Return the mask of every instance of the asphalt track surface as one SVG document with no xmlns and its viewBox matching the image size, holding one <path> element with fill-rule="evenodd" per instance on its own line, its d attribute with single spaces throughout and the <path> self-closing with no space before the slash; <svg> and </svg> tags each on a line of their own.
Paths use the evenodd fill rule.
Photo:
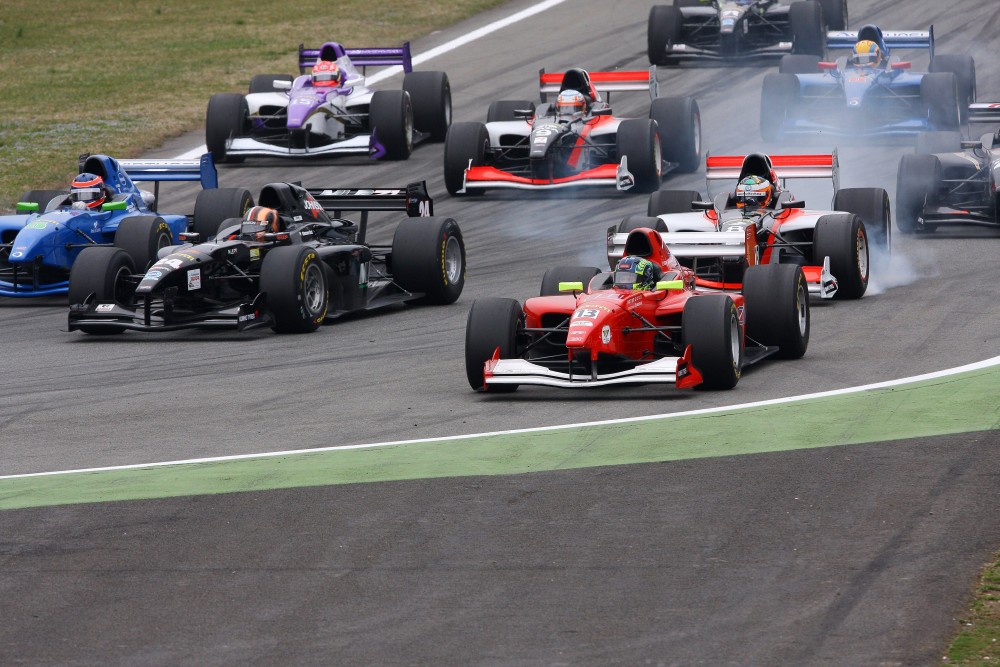
<svg viewBox="0 0 1000 667">
<path fill-rule="evenodd" d="M 852 447 L 484 479 L 437 480 L 6 512 L 0 515 L 1 662 L 157 664 L 307 663 L 458 664 L 924 664 L 937 659 L 977 569 L 998 545 L 995 432 Z M 44 300 L 0 303 L 9 391 L 0 398 L 4 474 L 459 434 L 669 412 L 833 389 L 936 370 L 997 355 L 996 232 L 968 229 L 913 239 L 897 236 L 893 260 L 875 279 L 881 288 L 855 303 L 815 304 L 810 349 L 805 359 L 753 368 L 732 393 L 675 392 L 651 387 L 587 393 L 529 388 L 509 397 L 474 395 L 465 384 L 462 351 L 466 310 L 477 296 L 532 297 L 548 265 L 602 263 L 604 228 L 645 207 L 645 197 L 600 192 L 536 196 L 502 193 L 461 201 L 444 194 L 440 146 L 421 146 L 406 163 L 253 161 L 244 167 L 222 167 L 223 185 L 257 188 L 270 180 L 300 180 L 309 185 L 395 186 L 426 177 L 439 214 L 461 223 L 469 254 L 467 290 L 453 307 L 400 309 L 341 322 L 308 336 L 177 333 L 103 340 L 65 332 L 64 308 Z M 534 99 L 537 68 L 644 68 L 647 2 L 570 2 L 424 65 L 449 72 L 458 120 L 482 119 L 491 99 Z M 1000 22 L 991 2 L 852 2 L 851 26 L 877 20 L 886 28 L 936 28 L 938 52 L 975 55 L 980 102 L 1000 97 Z M 757 134 L 759 91 L 765 68 L 694 68 L 660 71 L 661 94 L 694 94 L 701 107 L 705 148 L 714 153 L 783 149 L 762 144 Z M 908 148 L 841 144 L 842 186 L 883 185 L 894 195 L 896 162 Z M 419 53 L 527 3 L 514 4 L 414 43 Z M 649 99 L 638 93 L 613 99 L 618 114 L 644 116 Z M 163 197 L 162 210 L 190 210 L 194 192 L 178 186 Z M 196 134 L 166 145 L 154 155 L 176 156 L 201 140 Z M 703 174 L 668 179 L 672 187 L 704 190 Z M 372 240 L 389 240 L 395 222 L 388 218 Z"/>
</svg>

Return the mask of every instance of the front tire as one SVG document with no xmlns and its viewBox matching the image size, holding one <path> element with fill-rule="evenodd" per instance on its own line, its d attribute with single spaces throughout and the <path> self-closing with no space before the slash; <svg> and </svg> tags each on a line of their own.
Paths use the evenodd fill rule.
<svg viewBox="0 0 1000 667">
<path fill-rule="evenodd" d="M 651 119 L 628 119 L 619 124 L 616 142 L 619 159 L 623 156 L 627 156 L 628 169 L 633 174 L 635 181 L 632 189 L 638 192 L 653 192 L 659 187 L 662 171 L 661 145 L 656 122 Z"/>
<path fill-rule="evenodd" d="M 477 122 L 460 122 L 452 125 L 447 134 L 444 150 L 444 178 L 447 191 L 454 196 L 482 192 L 476 189 L 471 192 L 460 192 L 465 184 L 465 170 L 470 166 L 481 166 L 485 164 L 487 152 L 490 144 L 489 134 L 485 125 Z"/>
<path fill-rule="evenodd" d="M 848 13 L 847 0 L 819 0 L 822 7 L 823 20 L 826 30 L 831 31 L 839 31 L 846 30 L 848 25 Z"/>
<path fill-rule="evenodd" d="M 682 338 L 684 346 L 692 345 L 692 363 L 702 374 L 703 382 L 700 386 L 706 389 L 732 389 L 740 379 L 743 362 L 743 333 L 740 325 L 738 312 L 732 299 L 728 295 L 711 294 L 688 298 L 684 306 L 682 321 Z"/>
<path fill-rule="evenodd" d="M 818 66 L 821 57 L 813 55 L 798 55 L 790 54 L 782 56 L 779 62 L 779 73 L 796 74 L 813 74 L 821 72 Z"/>
<path fill-rule="evenodd" d="M 125 250 L 115 247 L 86 247 L 77 257 L 70 271 L 68 298 L 70 306 L 83 304 L 89 295 L 94 294 L 97 302 L 130 305 L 133 299 L 135 287 L 128 279 L 135 271 L 132 259 Z M 79 327 L 85 334 L 104 335 L 119 334 L 125 331 L 123 327 L 111 325 L 89 325 Z"/>
<path fill-rule="evenodd" d="M 815 228 L 813 240 L 813 260 L 815 265 L 822 265 L 824 258 L 828 256 L 830 260 L 830 270 L 838 283 L 838 291 L 834 294 L 834 299 L 860 299 L 868 287 L 870 262 L 868 238 L 864 223 L 858 216 L 851 214 L 835 214 L 820 217 Z"/>
<path fill-rule="evenodd" d="M 281 246 L 270 250 L 265 256 L 260 269 L 260 291 L 266 295 L 266 303 L 273 319 L 272 328 L 279 333 L 306 333 L 314 331 L 321 325 L 326 316 L 329 305 L 329 292 L 324 265 L 315 249 L 305 246 Z"/>
<path fill-rule="evenodd" d="M 958 102 L 961 114 L 961 121 L 966 123 L 968 114 L 969 105 L 975 102 L 977 93 L 975 65 L 973 57 L 967 55 L 947 54 L 936 55 L 930 63 L 929 72 L 952 72 L 956 77 Z"/>
<path fill-rule="evenodd" d="M 744 274 L 742 292 L 745 298 L 746 336 L 761 345 L 779 347 L 778 357 L 789 359 L 802 358 L 808 346 L 810 327 L 809 294 L 803 272 L 799 266 L 790 264 L 769 264 L 749 267 Z"/>
<path fill-rule="evenodd" d="M 468 314 L 465 344 L 465 361 L 467 376 L 471 388 L 477 391 L 485 391 L 484 374 L 484 364 L 494 356 L 495 351 L 499 348 L 501 358 L 515 358 L 519 356 L 517 347 L 519 331 L 524 327 L 524 315 L 520 304 L 513 299 L 501 298 L 486 298 L 475 300 Z M 517 390 L 517 385 L 495 385 L 489 388 L 490 393 L 509 393 Z"/>
<path fill-rule="evenodd" d="M 678 163 L 677 171 L 681 173 L 690 173 L 697 170 L 701 161 L 701 136 L 700 111 L 697 103 L 692 97 L 675 97 L 653 99 L 649 116 L 657 122 L 663 158 L 670 162 Z"/>
<path fill-rule="evenodd" d="M 463 290 L 466 273 L 466 254 L 463 238 L 458 223 L 450 218 L 423 217 L 405 219 L 397 228 L 393 236 L 391 263 L 393 280 L 408 291 L 425 293 L 420 302 L 443 305 L 455 302 Z"/>
<path fill-rule="evenodd" d="M 243 95 L 235 93 L 222 93 L 211 96 L 206 113 L 206 146 L 216 163 L 233 162 L 241 162 L 243 158 L 237 157 L 227 157 L 227 148 L 229 141 L 233 138 L 244 136 L 249 132 L 249 112 L 246 99 Z"/>
<path fill-rule="evenodd" d="M 925 227 L 919 221 L 926 203 L 931 200 L 939 182 L 941 169 L 939 160 L 935 155 L 919 154 L 906 154 L 901 158 L 897 173 L 896 204 L 896 223 L 900 233 L 911 234 Z"/>
<path fill-rule="evenodd" d="M 811 55 L 822 57 L 825 51 L 826 43 L 826 34 L 823 27 L 822 8 L 817 0 L 805 0 L 800 2 L 793 2 L 789 7 L 788 17 L 793 37 L 793 50 L 794 54 Z"/>
<path fill-rule="evenodd" d="M 961 112 L 959 108 L 957 78 L 952 72 L 926 73 L 921 80 L 920 91 L 922 101 L 928 110 L 928 118 L 932 127 L 937 130 L 958 130 L 960 126 Z"/>
<path fill-rule="evenodd" d="M 666 54 L 666 48 L 678 42 L 680 38 L 683 21 L 682 13 L 676 6 L 656 5 L 650 9 L 647 25 L 647 51 L 649 62 L 654 65 L 666 65 L 671 64 L 671 59 Z"/>
<path fill-rule="evenodd" d="M 375 137 L 385 150 L 384 158 L 388 160 L 407 160 L 412 152 L 413 144 L 414 115 L 410 97 L 404 90 L 390 90 L 373 92 L 369 109 L 370 126 Z"/>
<path fill-rule="evenodd" d="M 449 79 L 444 71 L 409 72 L 404 76 L 403 89 L 410 95 L 413 117 L 413 125 L 417 130 L 430 134 L 431 140 L 438 142 L 444 140 L 452 119 L 452 99 Z"/>
</svg>

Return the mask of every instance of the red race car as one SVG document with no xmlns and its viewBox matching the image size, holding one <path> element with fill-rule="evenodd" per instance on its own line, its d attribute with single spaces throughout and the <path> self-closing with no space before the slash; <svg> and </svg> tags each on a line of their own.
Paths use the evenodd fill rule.
<svg viewBox="0 0 1000 667">
<path fill-rule="evenodd" d="M 657 231 L 644 227 L 630 232 L 615 271 L 605 273 L 594 267 L 556 267 L 544 273 L 540 297 L 529 298 L 522 307 L 516 300 L 501 298 L 478 299 L 473 305 L 468 316 L 465 351 L 467 376 L 473 390 L 508 393 L 523 384 L 573 388 L 627 384 L 668 383 L 680 388 L 701 387 L 726 390 L 736 385 L 744 367 L 772 355 L 797 359 L 805 353 L 809 336 L 809 303 L 806 282 L 800 267 L 793 265 L 753 266 L 746 271 L 741 294 L 697 290 L 694 272 L 678 263 Z"/>
<path fill-rule="evenodd" d="M 795 264 L 803 268 L 811 292 L 824 298 L 855 299 L 866 293 L 872 261 L 886 257 L 891 248 L 890 206 L 887 192 L 881 188 L 840 188 L 837 153 L 826 154 L 769 156 L 757 153 L 744 156 L 708 156 L 706 169 L 710 192 L 713 182 L 724 181 L 736 187 L 715 196 L 712 201 L 704 201 L 699 191 L 662 189 L 651 194 L 645 216 L 629 216 L 620 223 L 613 245 L 609 246 L 609 261 L 621 256 L 628 231 L 639 226 L 657 229 L 680 262 L 694 270 L 699 287 L 730 290 L 739 289 L 744 271 L 753 264 Z M 784 186 L 787 179 L 831 179 L 834 190 L 832 210 L 806 209 L 804 201 L 795 197 Z M 744 248 L 744 238 L 755 240 L 756 250 Z M 873 257 L 871 247 L 881 250 Z"/>
<path fill-rule="evenodd" d="M 647 71 L 592 72 L 573 67 L 564 73 L 539 73 L 541 105 L 525 100 L 494 101 L 489 108 L 486 124 L 476 122 L 452 123 L 445 141 L 444 172 L 446 187 L 451 195 L 464 195 L 494 188 L 545 189 L 603 185 L 636 192 L 650 192 L 659 187 L 661 176 L 668 171 L 693 172 L 700 166 L 700 113 L 695 99 L 688 97 L 659 97 L 654 67 Z M 616 91 L 648 91 L 652 101 L 647 118 L 623 119 L 613 116 L 611 106 L 600 95 Z M 549 94 L 557 94 L 554 103 L 547 102 Z"/>
</svg>

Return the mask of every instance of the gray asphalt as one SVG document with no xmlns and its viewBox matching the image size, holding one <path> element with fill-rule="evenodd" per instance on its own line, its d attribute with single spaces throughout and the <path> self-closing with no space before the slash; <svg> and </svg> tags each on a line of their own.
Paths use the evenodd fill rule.
<svg viewBox="0 0 1000 667">
<path fill-rule="evenodd" d="M 4 513 L 0 518 L 0 662 L 55 664 L 299 663 L 388 664 L 926 664 L 936 659 L 977 569 L 997 546 L 995 433 L 810 452 L 485 480 L 435 481 Z M 488 296 L 532 297 L 547 265 L 602 262 L 604 228 L 645 207 L 645 197 L 601 193 L 537 197 L 493 193 L 469 202 L 444 193 L 440 146 L 424 146 L 407 163 L 371 164 L 359 159 L 222 167 L 223 185 L 257 188 L 270 180 L 300 180 L 309 185 L 393 186 L 426 177 L 439 213 L 459 220 L 469 249 L 468 287 L 457 305 L 400 309 L 337 323 L 308 336 L 244 335 L 196 332 L 95 339 L 65 331 L 65 310 L 58 301 L 0 302 L 7 389 L 0 398 L 0 473 L 6 474 L 475 432 L 675 411 L 811 392 L 918 374 L 997 355 L 996 255 L 1000 233 L 972 229 L 914 239 L 899 237 L 889 269 L 876 276 L 878 288 L 858 303 L 814 304 L 811 348 L 803 360 L 754 367 L 731 393 L 676 392 L 649 387 L 586 393 L 526 388 L 505 398 L 473 394 L 465 382 L 462 353 L 465 317 L 474 298 Z M 534 98 L 537 68 L 644 68 L 647 3 L 576 0 L 426 65 L 449 72 L 458 120 L 482 119 L 494 98 Z M 975 55 L 981 102 L 1000 97 L 1000 22 L 990 1 L 851 2 L 851 25 L 877 19 L 885 28 L 936 28 L 939 51 Z M 757 130 L 760 85 L 766 68 L 697 68 L 659 72 L 663 94 L 694 94 L 700 103 L 706 148 L 714 153 L 782 149 L 760 143 Z M 841 146 L 843 186 L 883 185 L 894 195 L 896 163 L 907 147 Z M 419 53 L 484 22 L 479 19 L 414 42 Z M 190 210 L 194 191 L 178 187 L 164 195 L 162 210 Z M 615 97 L 617 113 L 645 115 L 646 97 Z M 178 155 L 201 140 L 195 134 L 177 139 L 151 155 Z M 704 189 L 703 174 L 669 179 L 676 188 Z M 389 239 L 395 222 L 388 218 L 373 238 Z M 831 192 L 809 192 L 808 201 L 824 203 Z"/>
</svg>

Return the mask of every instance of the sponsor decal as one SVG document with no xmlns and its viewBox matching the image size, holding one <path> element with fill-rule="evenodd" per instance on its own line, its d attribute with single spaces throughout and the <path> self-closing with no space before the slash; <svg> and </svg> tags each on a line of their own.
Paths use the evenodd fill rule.
<svg viewBox="0 0 1000 667">
<path fill-rule="evenodd" d="M 546 138 L 541 136 L 536 136 L 533 141 L 534 144 L 542 144 L 546 143 Z"/>
<path fill-rule="evenodd" d="M 239 249 L 238 247 L 231 247 L 233 248 L 229 248 L 227 252 L 230 255 L 236 255 Z"/>
<path fill-rule="evenodd" d="M 149 280 L 158 279 L 162 277 L 163 273 L 159 270 L 149 270 L 144 276 L 143 280 Z"/>
<path fill-rule="evenodd" d="M 187 284 L 188 290 L 197 290 L 201 288 L 201 274 L 200 269 L 197 268 L 188 270 L 187 277 Z"/>
<path fill-rule="evenodd" d="M 190 261 L 200 261 L 200 258 L 194 255 L 178 252 L 180 253 L 175 253 L 177 256 L 186 259 Z"/>
<path fill-rule="evenodd" d="M 593 327 L 594 323 L 588 320 L 579 320 L 571 323 L 570 327 Z"/>
<path fill-rule="evenodd" d="M 635 296 L 629 298 L 626 303 L 626 308 L 631 308 L 639 305 L 642 300 L 641 296 Z"/>
<path fill-rule="evenodd" d="M 12 253 L 11 253 L 10 257 L 15 259 L 20 258 L 24 256 L 24 253 L 20 251 L 16 251 Z"/>
<path fill-rule="evenodd" d="M 574 314 L 574 318 L 596 319 L 599 315 L 599 312 L 597 308 L 580 308 Z"/>
<path fill-rule="evenodd" d="M 601 333 L 601 337 L 602 343 L 606 345 L 610 343 L 612 338 L 610 325 L 605 325 L 602 329 Z"/>
<path fill-rule="evenodd" d="M 745 307 L 741 305 L 737 307 L 738 319 L 741 325 L 745 323 Z"/>
<path fill-rule="evenodd" d="M 251 248 L 250 251 L 250 256 L 251 260 L 255 260 L 260 258 L 260 252 L 259 248 Z"/>
<path fill-rule="evenodd" d="M 102 304 L 97 304 L 96 309 L 95 307 L 96 312 L 109 312 L 114 310 L 114 304 L 106 303 L 100 303 Z"/>
<path fill-rule="evenodd" d="M 181 268 L 183 264 L 182 260 L 174 258 L 166 258 L 159 261 L 151 268 L 156 269 L 167 270 L 167 271 Z"/>
<path fill-rule="evenodd" d="M 240 323 L 254 321 L 259 318 L 259 312 L 255 310 L 255 311 L 248 313 L 243 314 L 238 316 L 238 322 Z"/>
<path fill-rule="evenodd" d="M 314 218 L 318 218 L 319 213 L 322 209 L 322 206 L 310 195 L 306 195 L 303 201 L 303 205 L 306 210 L 311 212 Z"/>
<path fill-rule="evenodd" d="M 51 221 L 41 220 L 37 220 L 29 223 L 25 226 L 28 229 L 45 229 L 48 222 Z"/>
</svg>

